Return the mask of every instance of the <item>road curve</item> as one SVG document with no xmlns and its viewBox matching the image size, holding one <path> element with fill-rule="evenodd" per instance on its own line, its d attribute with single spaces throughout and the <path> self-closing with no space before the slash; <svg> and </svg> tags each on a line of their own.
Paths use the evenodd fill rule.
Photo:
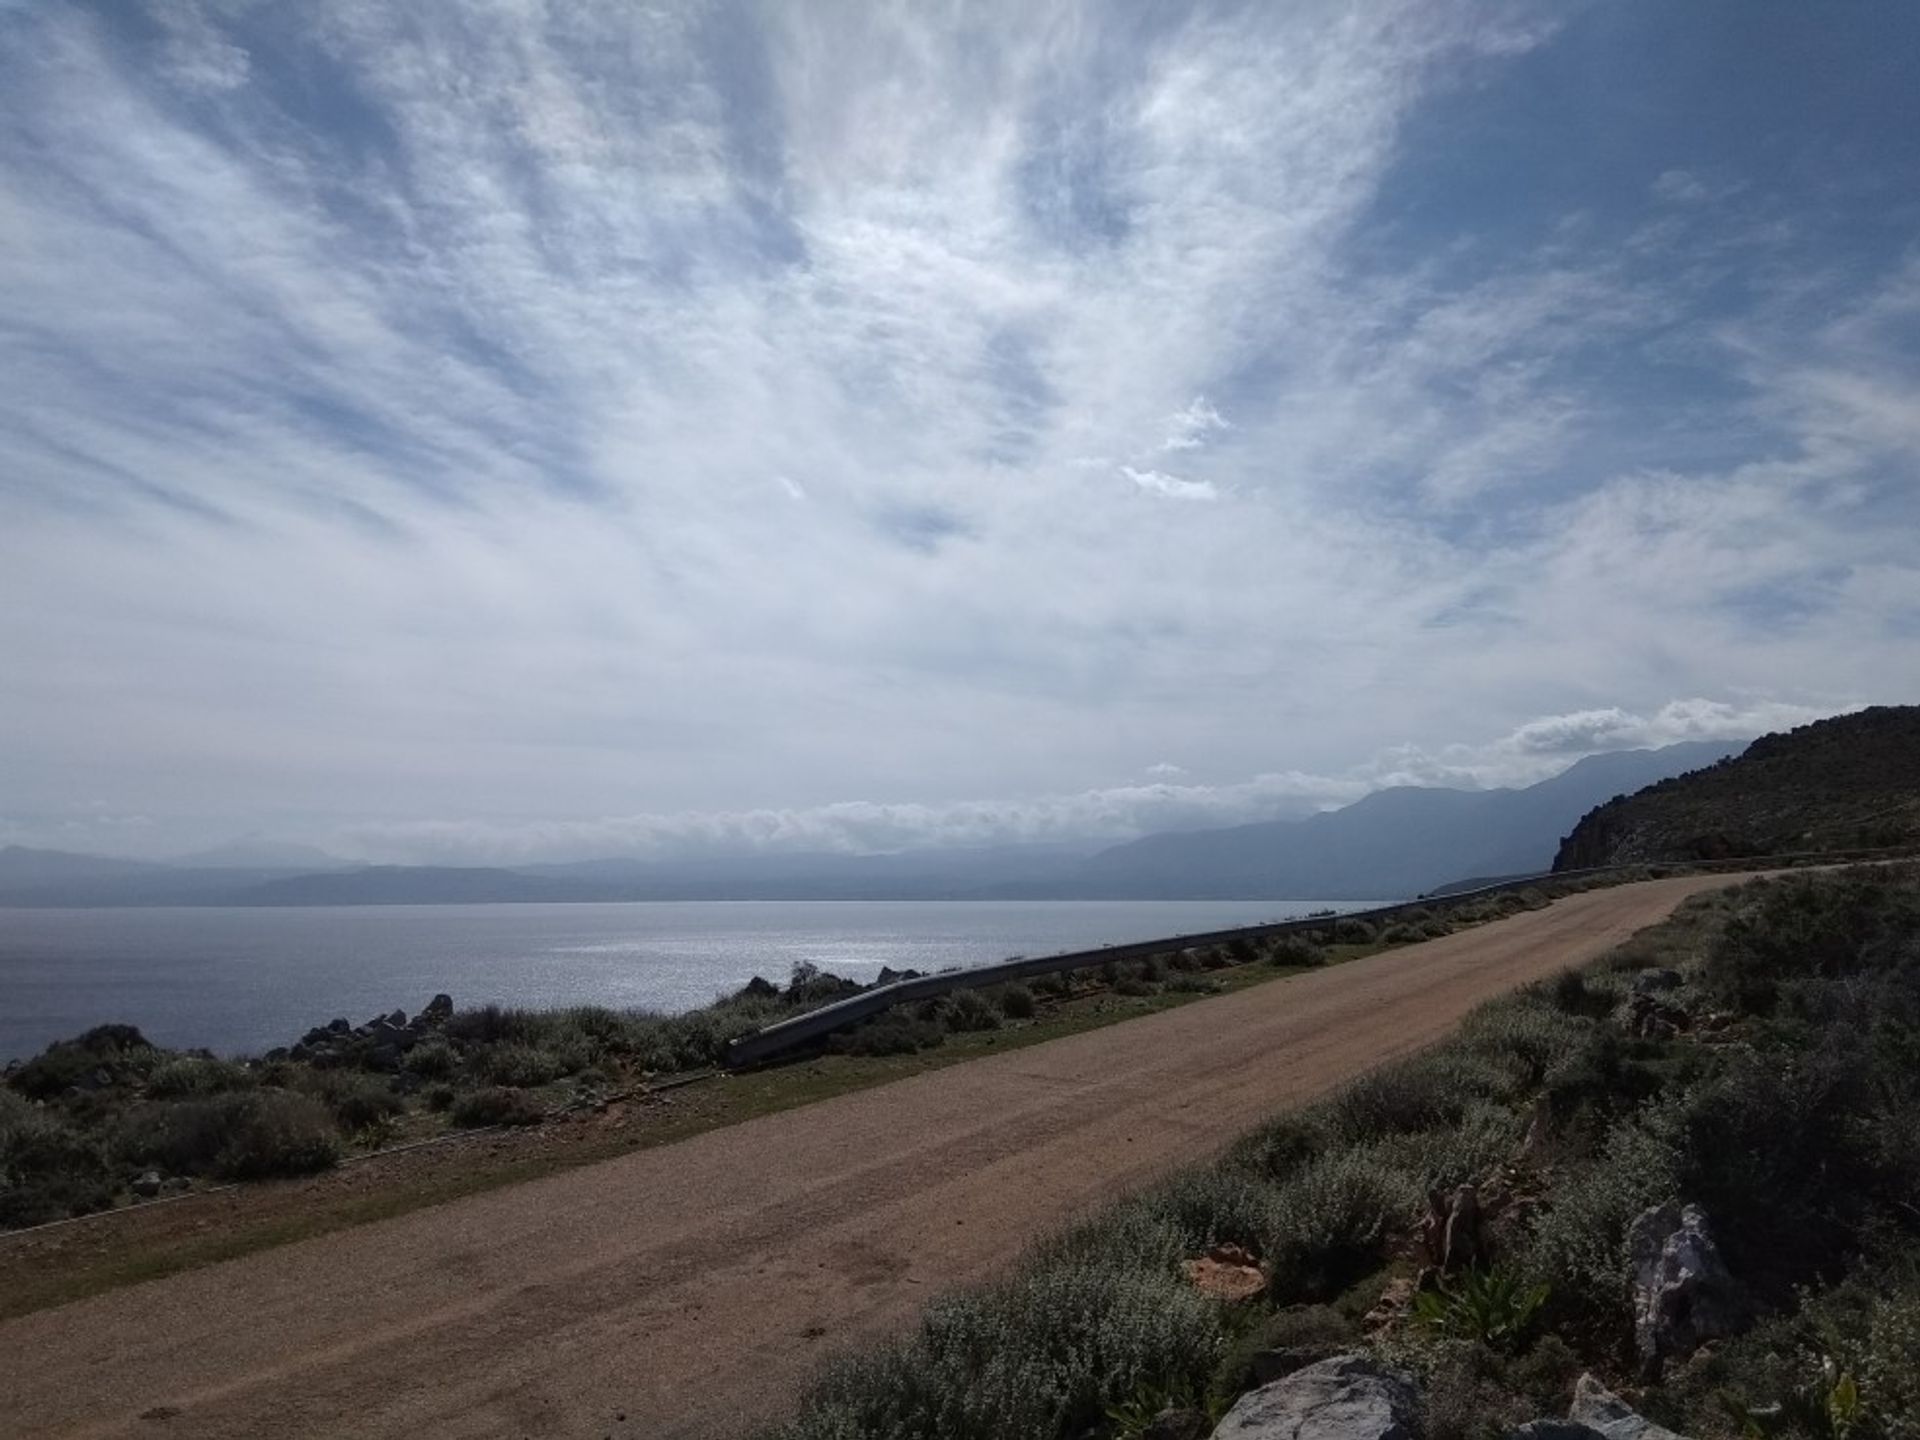
<svg viewBox="0 0 1920 1440">
<path fill-rule="evenodd" d="M 8 1436 L 379 1437 L 734 1437 L 781 1409 L 823 1349 L 902 1327 L 939 1289 L 989 1275 L 1039 1232 L 1175 1163 L 1201 1158 L 1267 1116 L 1446 1033 L 1472 1006 L 1506 989 L 1592 959 L 1694 893 L 1744 876 L 1670 879 L 1595 891 L 1471 931 L 741 1124 L 677 1143 L 0 1323 L 0 1433 Z"/>
</svg>

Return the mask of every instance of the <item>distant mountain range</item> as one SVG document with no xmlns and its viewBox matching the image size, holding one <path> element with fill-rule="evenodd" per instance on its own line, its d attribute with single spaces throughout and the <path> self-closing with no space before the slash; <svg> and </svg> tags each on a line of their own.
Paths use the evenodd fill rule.
<svg viewBox="0 0 1920 1440">
<path fill-rule="evenodd" d="M 1760 738 L 1735 758 L 1602 804 L 1584 816 L 1559 849 L 1556 869 L 1650 860 L 1746 857 L 1793 852 L 1875 848 L 1920 843 L 1920 706 L 1873 707 Z"/>
<path fill-rule="evenodd" d="M 1376 792 L 1349 806 L 1299 820 L 1266 822 L 1220 829 L 1154 835 L 1100 852 L 1082 863 L 1070 877 L 1050 877 L 1028 893 L 1091 898 L 1247 898 L 1386 899 L 1425 893 L 1464 879 L 1522 875 L 1546 869 L 1562 836 L 1598 801 L 1718 761 L 1741 747 L 1723 742 L 1690 742 L 1653 750 L 1634 750 L 1590 756 L 1549 780 L 1521 789 L 1466 790 L 1401 786 Z"/>
<path fill-rule="evenodd" d="M 1721 760 L 1741 747 L 1713 741 L 1590 756 L 1552 779 L 1521 789 L 1465 790 L 1403 786 L 1377 792 L 1346 808 L 1298 819 L 1152 836 L 1109 848 L 1038 845 L 859 856 L 833 854 L 771 855 L 668 861 L 613 859 L 517 867 L 350 866 L 313 849 L 251 839 L 167 865 L 12 846 L 0 850 L 0 907 L 185 905 L 284 906 L 730 899 L 1385 899 L 1424 893 L 1464 879 L 1544 871 L 1575 821 L 1604 800 Z"/>
</svg>

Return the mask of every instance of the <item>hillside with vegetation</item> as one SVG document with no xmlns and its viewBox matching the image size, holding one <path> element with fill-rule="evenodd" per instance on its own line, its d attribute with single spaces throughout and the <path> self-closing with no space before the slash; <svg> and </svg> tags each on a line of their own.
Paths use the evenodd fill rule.
<svg viewBox="0 0 1920 1440">
<path fill-rule="evenodd" d="M 1405 1440 L 1732 1440 L 1736 1437 L 1902 1440 L 1920 1435 L 1920 980 L 1920 866 L 1900 865 L 1793 874 L 1699 897 L 1595 965 L 1485 1006 L 1449 1041 L 1246 1136 L 1213 1165 L 1184 1171 L 1034 1248 L 997 1283 L 940 1299 L 907 1337 L 832 1361 L 775 1440 L 1257 1440 L 1310 1435 Z"/>
<path fill-rule="evenodd" d="M 1615 864 L 1753 857 L 1808 851 L 1845 851 L 1920 843 L 1920 706 L 1870 708 L 1761 738 L 1736 757 L 1608 801 L 1586 814 L 1562 842 L 1554 863 L 1555 871 Z"/>
</svg>

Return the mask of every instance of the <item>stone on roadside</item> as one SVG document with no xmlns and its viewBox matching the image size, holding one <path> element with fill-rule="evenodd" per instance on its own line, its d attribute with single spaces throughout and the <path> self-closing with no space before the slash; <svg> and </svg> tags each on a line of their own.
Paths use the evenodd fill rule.
<svg viewBox="0 0 1920 1440">
<path fill-rule="evenodd" d="M 1360 1354 L 1347 1354 L 1323 1360 L 1242 1396 L 1213 1432 L 1213 1440 L 1357 1440 L 1415 1440 L 1419 1433 L 1420 1398 L 1409 1378 Z"/>
<path fill-rule="evenodd" d="M 135 1196 L 145 1199 L 154 1198 L 160 1194 L 163 1186 L 163 1179 L 157 1171 L 149 1169 L 134 1178 L 130 1185 L 130 1189 Z"/>
<path fill-rule="evenodd" d="M 1568 1419 L 1593 1429 L 1605 1440 L 1688 1440 L 1682 1436 L 1642 1417 L 1616 1395 L 1609 1391 L 1591 1373 L 1581 1375 Z"/>
<path fill-rule="evenodd" d="M 1202 1293 L 1214 1298 L 1231 1301 L 1249 1299 L 1265 1290 L 1268 1281 L 1253 1255 L 1237 1245 L 1225 1244 L 1216 1247 L 1203 1257 L 1185 1261 L 1182 1267 L 1190 1283 Z"/>
<path fill-rule="evenodd" d="M 1628 1248 L 1633 1274 L 1632 1297 L 1636 1344 L 1645 1374 L 1655 1377 L 1669 1358 L 1684 1358 L 1706 1341 L 1738 1334 L 1749 1315 L 1743 1292 L 1726 1267 L 1700 1206 L 1671 1203 L 1644 1211 L 1629 1229 Z"/>
</svg>

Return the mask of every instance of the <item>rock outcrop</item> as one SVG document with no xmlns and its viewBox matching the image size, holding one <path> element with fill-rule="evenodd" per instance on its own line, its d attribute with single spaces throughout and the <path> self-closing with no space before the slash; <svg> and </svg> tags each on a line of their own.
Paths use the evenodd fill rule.
<svg viewBox="0 0 1920 1440">
<path fill-rule="evenodd" d="M 1418 1440 L 1420 1399 L 1410 1380 L 1362 1355 L 1346 1354 L 1315 1363 L 1242 1396 L 1213 1432 L 1213 1440 Z"/>
<path fill-rule="evenodd" d="M 1687 1440 L 1687 1438 L 1645 1419 L 1589 1374 L 1583 1374 L 1578 1383 L 1569 1418 L 1573 1422 L 1588 1428 L 1606 1440 Z"/>
<path fill-rule="evenodd" d="M 1656 1379 L 1667 1359 L 1686 1357 L 1704 1341 L 1734 1335 L 1743 1328 L 1749 1315 L 1744 1293 L 1728 1270 L 1710 1232 L 1706 1215 L 1698 1206 L 1671 1203 L 1644 1211 L 1629 1229 L 1628 1244 L 1633 1273 L 1633 1303 L 1636 1344 L 1645 1375 Z"/>
</svg>

